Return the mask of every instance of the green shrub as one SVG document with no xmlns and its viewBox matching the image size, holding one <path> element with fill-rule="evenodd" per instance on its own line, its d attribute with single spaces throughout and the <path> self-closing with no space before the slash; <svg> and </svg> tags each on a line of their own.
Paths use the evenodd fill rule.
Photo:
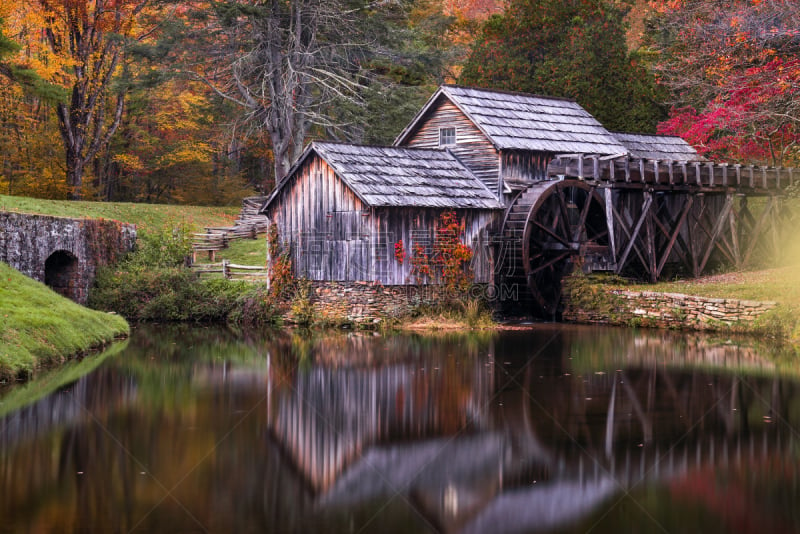
<svg viewBox="0 0 800 534">
<path fill-rule="evenodd" d="M 494 323 L 491 312 L 487 307 L 485 302 L 483 300 L 474 298 L 462 302 L 463 310 L 463 319 L 469 328 L 484 328 L 492 326 Z"/>
<path fill-rule="evenodd" d="M 98 273 L 96 284 L 89 296 L 89 306 L 96 309 L 114 311 L 131 320 L 146 321 L 164 321 L 225 322 L 242 296 L 257 289 L 246 282 L 219 279 L 209 280 L 200 280 L 196 273 L 180 268 L 158 268 L 146 270 L 125 271 L 106 268 Z"/>
<path fill-rule="evenodd" d="M 228 316 L 228 322 L 238 326 L 253 327 L 257 327 L 276 324 L 279 320 L 279 311 L 274 301 L 274 297 L 261 286 L 255 289 L 239 296 L 233 308 Z"/>
<path fill-rule="evenodd" d="M 315 319 L 315 310 L 311 298 L 311 283 L 306 279 L 297 280 L 297 282 L 291 305 L 291 314 L 294 322 L 301 326 L 309 326 L 313 324 Z"/>
<path fill-rule="evenodd" d="M 785 339 L 793 342 L 798 328 L 800 328 L 800 320 L 798 320 L 798 310 L 791 306 L 784 306 L 782 305 L 766 312 L 757 318 L 753 325 L 753 330 L 757 333 L 763 336 L 778 339 Z"/>
<path fill-rule="evenodd" d="M 173 225 L 169 225 L 154 231 L 140 233 L 137 239 L 136 250 L 127 256 L 118 266 L 128 270 L 137 270 L 157 268 L 176 267 L 183 265 L 192 250 L 192 243 L 191 228 L 186 223 L 178 223 Z"/>
</svg>

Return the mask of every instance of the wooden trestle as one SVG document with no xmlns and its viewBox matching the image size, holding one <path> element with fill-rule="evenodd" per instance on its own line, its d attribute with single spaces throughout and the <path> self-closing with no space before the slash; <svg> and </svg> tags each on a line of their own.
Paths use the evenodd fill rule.
<svg viewBox="0 0 800 534">
<path fill-rule="evenodd" d="M 611 271 L 656 282 L 666 274 L 679 274 L 697 277 L 721 265 L 743 268 L 759 261 L 779 259 L 786 246 L 790 215 L 783 198 L 786 192 L 800 177 L 794 169 L 721 164 L 708 162 L 679 162 L 575 154 L 556 156 L 548 165 L 548 180 L 534 183 L 515 197 L 508 209 L 503 225 L 504 238 L 517 240 L 518 260 L 511 268 L 522 283 L 527 285 L 539 309 L 549 315 L 556 315 L 561 292 L 545 286 L 540 273 L 545 259 L 551 272 L 545 283 L 560 285 L 560 278 L 579 265 L 586 271 Z M 604 228 L 598 229 L 598 218 L 605 220 Z"/>
</svg>

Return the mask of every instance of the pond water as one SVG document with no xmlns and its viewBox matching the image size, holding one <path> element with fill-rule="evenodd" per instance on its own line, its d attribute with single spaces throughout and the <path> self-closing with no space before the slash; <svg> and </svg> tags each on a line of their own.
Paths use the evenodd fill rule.
<svg viewBox="0 0 800 534">
<path fill-rule="evenodd" d="M 800 367 L 773 348 L 694 334 L 541 324 L 524 330 L 491 333 L 434 335 L 312 334 L 305 332 L 236 333 L 219 328 L 142 326 L 110 355 L 92 358 L 0 396 L 0 532 L 466 532 L 800 532 Z"/>
</svg>

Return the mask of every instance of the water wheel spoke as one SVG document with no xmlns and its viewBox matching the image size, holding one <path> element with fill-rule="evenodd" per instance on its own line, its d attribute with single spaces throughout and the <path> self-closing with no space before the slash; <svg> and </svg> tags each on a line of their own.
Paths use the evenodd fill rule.
<svg viewBox="0 0 800 534">
<path fill-rule="evenodd" d="M 562 279 L 578 262 L 575 257 L 581 254 L 591 254 L 591 265 L 603 268 L 612 262 L 602 257 L 608 253 L 609 234 L 603 198 L 597 194 L 596 188 L 582 181 L 567 179 L 558 181 L 535 183 L 515 200 L 514 213 L 527 212 L 527 218 L 523 227 L 521 247 L 522 253 L 517 263 L 524 271 L 528 289 L 527 294 L 532 300 L 533 310 L 550 319 L 556 317 L 559 311 Z"/>
<path fill-rule="evenodd" d="M 565 191 L 569 188 L 563 187 L 557 187 L 556 190 L 557 194 L 556 195 L 560 215 L 560 219 L 562 223 L 561 228 L 564 236 L 569 236 L 572 234 L 569 222 L 569 209 L 566 202 L 565 195 Z"/>
<path fill-rule="evenodd" d="M 571 255 L 571 251 L 566 251 L 561 254 L 547 261 L 543 264 L 539 264 L 534 269 L 532 261 L 531 263 L 531 273 L 537 273 L 552 266 L 562 260 L 569 257 Z"/>
<path fill-rule="evenodd" d="M 581 232 L 586 225 L 587 217 L 594 197 L 590 194 L 587 198 L 585 202 L 581 211 L 580 217 L 573 234 L 573 241 L 579 241 Z M 587 230 L 587 237 L 588 235 L 588 228 Z"/>
<path fill-rule="evenodd" d="M 558 234 L 546 226 L 535 220 L 531 222 L 550 236 L 558 241 L 564 245 L 565 247 L 570 248 L 571 244 L 569 240 Z"/>
</svg>

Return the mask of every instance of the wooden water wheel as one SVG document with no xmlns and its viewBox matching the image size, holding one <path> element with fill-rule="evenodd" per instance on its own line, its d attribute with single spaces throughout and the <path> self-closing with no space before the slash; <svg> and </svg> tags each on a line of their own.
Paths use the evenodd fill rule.
<svg viewBox="0 0 800 534">
<path fill-rule="evenodd" d="M 609 249 L 609 234 L 603 197 L 595 187 L 582 180 L 563 180 L 538 182 L 519 194 L 507 212 L 504 224 L 504 234 L 513 244 L 504 262 L 509 267 L 504 283 L 516 283 L 521 286 L 520 302 L 537 315 L 550 319 L 557 317 L 560 312 L 562 279 L 573 271 L 576 266 L 588 270 L 607 269 L 611 263 Z"/>
</svg>

